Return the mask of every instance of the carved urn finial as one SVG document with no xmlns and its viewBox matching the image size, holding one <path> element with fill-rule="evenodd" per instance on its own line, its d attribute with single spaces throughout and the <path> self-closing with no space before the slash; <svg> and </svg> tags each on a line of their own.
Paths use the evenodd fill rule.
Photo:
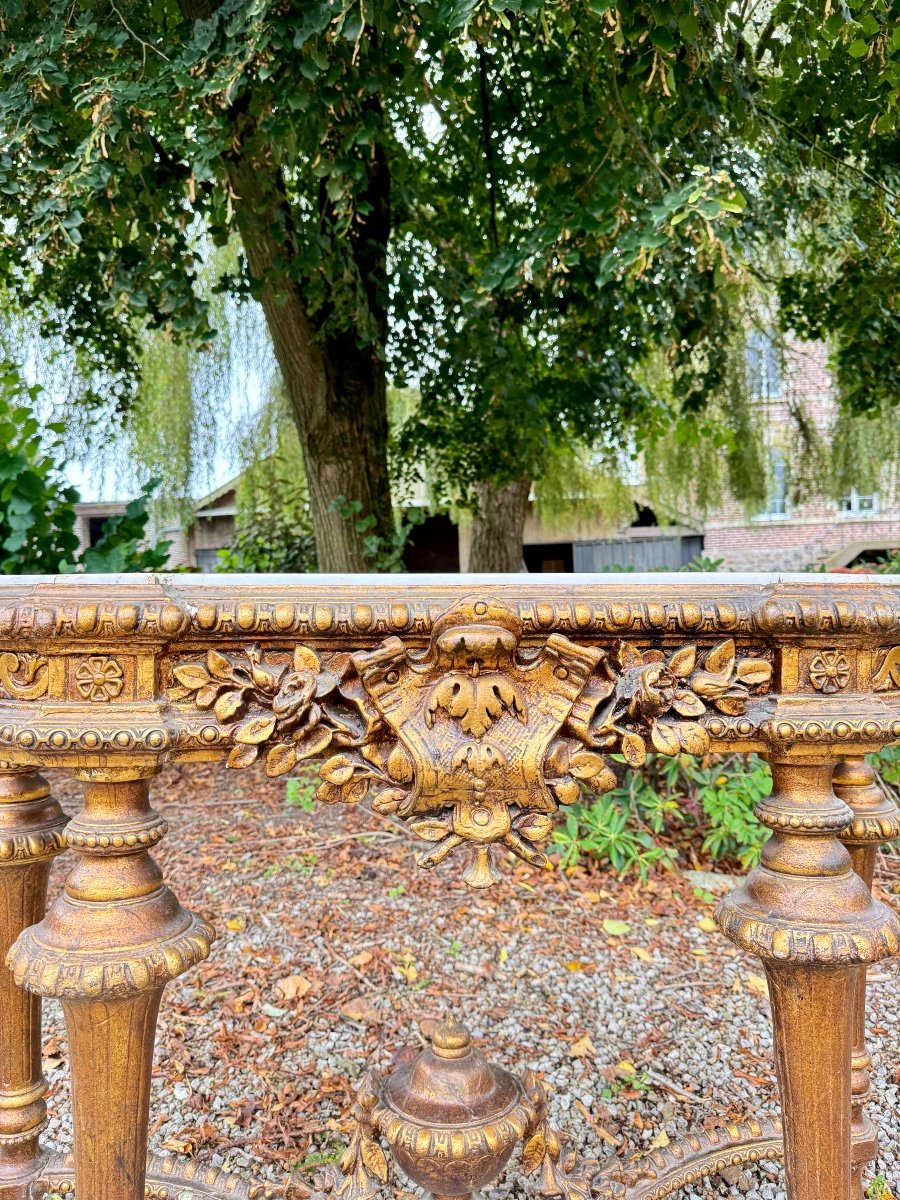
<svg viewBox="0 0 900 1200">
<path fill-rule="evenodd" d="M 451 1014 L 433 1028 L 429 1045 L 382 1080 L 369 1071 L 361 1082 L 353 1112 L 356 1127 L 342 1160 L 327 1171 L 322 1187 L 332 1200 L 374 1200 L 379 1186 L 388 1182 L 388 1165 L 377 1139 L 383 1138 L 396 1162 L 413 1183 L 431 1192 L 433 1200 L 462 1200 L 493 1182 L 505 1168 L 518 1141 L 523 1140 L 526 1172 L 540 1172 L 539 1194 L 569 1200 L 590 1200 L 591 1184 L 589 1173 L 561 1134 L 549 1123 L 549 1096 L 539 1077 L 529 1070 L 520 1078 L 489 1062 L 473 1045 L 468 1029 Z M 602 1195 L 613 1197 L 608 1188 Z"/>
<path fill-rule="evenodd" d="M 440 1197 L 461 1197 L 486 1186 L 503 1171 L 517 1142 L 536 1119 L 534 1107 L 520 1081 L 506 1070 L 488 1063 L 484 1055 L 473 1046 L 468 1029 L 451 1015 L 434 1027 L 430 1043 L 409 1064 L 394 1071 L 382 1083 L 375 1120 L 398 1165 L 412 1181 Z"/>
</svg>

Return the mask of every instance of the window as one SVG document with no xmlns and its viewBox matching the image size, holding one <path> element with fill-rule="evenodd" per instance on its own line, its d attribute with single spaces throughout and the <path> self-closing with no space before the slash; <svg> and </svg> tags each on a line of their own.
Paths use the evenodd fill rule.
<svg viewBox="0 0 900 1200">
<path fill-rule="evenodd" d="M 99 517 L 90 517 L 88 522 L 89 544 L 92 548 L 96 546 L 103 536 L 107 517 L 103 516 Z"/>
<path fill-rule="evenodd" d="M 860 494 L 856 488 L 851 488 L 850 494 L 842 498 L 839 503 L 839 509 L 842 514 L 862 516 L 877 514 L 879 510 L 879 499 L 877 494 Z"/>
<path fill-rule="evenodd" d="M 218 564 L 218 549 L 196 549 L 195 554 L 198 569 L 204 573 L 212 573 L 216 571 Z"/>
<path fill-rule="evenodd" d="M 772 398 L 781 395 L 782 369 L 780 348 L 775 342 L 771 334 L 767 331 L 755 330 L 750 333 L 747 342 L 746 356 L 749 391 L 754 398 Z"/>
<path fill-rule="evenodd" d="M 765 506 L 758 516 L 763 517 L 786 517 L 788 513 L 787 488 L 787 459 L 785 451 L 779 447 L 769 447 L 769 479 L 768 494 Z"/>
</svg>

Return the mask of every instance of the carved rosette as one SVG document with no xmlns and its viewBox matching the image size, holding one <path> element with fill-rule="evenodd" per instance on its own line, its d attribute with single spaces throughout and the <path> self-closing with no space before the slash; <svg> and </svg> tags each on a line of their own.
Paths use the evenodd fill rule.
<svg viewBox="0 0 900 1200">
<path fill-rule="evenodd" d="M 463 878 L 473 887 L 486 887 L 500 879 L 493 856 L 499 847 L 538 867 L 547 863 L 539 844 L 550 835 L 557 806 L 578 801 L 584 785 L 601 794 L 617 785 L 609 755 L 620 754 L 631 767 L 641 767 L 648 752 L 705 754 L 710 740 L 700 720 L 710 714 L 741 715 L 751 697 L 767 691 L 772 665 L 762 657 L 739 657 L 731 638 L 702 651 L 689 644 L 669 653 L 620 641 L 613 652 L 577 644 L 558 632 L 526 645 L 522 619 L 507 605 L 466 599 L 434 621 L 428 646 L 418 650 L 391 636 L 370 652 L 323 654 L 298 644 L 287 661 L 252 644 L 236 654 L 210 650 L 202 660 L 181 661 L 173 669 L 169 701 L 206 712 L 230 733 L 229 767 L 244 768 L 261 759 L 269 775 L 282 775 L 308 760 L 320 759 L 317 799 L 328 803 L 370 800 L 375 811 L 395 814 L 434 847 L 418 860 L 423 867 L 435 866 L 460 845 L 471 848 L 471 860 Z"/>
</svg>

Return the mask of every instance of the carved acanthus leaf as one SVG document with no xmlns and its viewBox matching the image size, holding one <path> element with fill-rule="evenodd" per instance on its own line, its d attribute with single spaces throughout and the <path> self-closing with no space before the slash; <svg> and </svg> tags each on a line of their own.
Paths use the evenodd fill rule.
<svg viewBox="0 0 900 1200">
<path fill-rule="evenodd" d="M 9 699 L 26 701 L 39 699 L 47 693 L 49 681 L 49 667 L 47 658 L 42 655 L 26 653 L 2 652 L 0 656 L 0 694 Z"/>
<path fill-rule="evenodd" d="M 895 646 L 882 651 L 876 661 L 876 667 L 873 677 L 873 688 L 876 692 L 896 690 L 900 690 L 900 646 Z"/>
</svg>

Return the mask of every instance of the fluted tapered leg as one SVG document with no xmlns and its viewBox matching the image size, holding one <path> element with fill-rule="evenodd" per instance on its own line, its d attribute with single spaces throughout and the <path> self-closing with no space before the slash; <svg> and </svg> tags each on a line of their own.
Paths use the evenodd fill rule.
<svg viewBox="0 0 900 1200">
<path fill-rule="evenodd" d="M 757 817 L 774 831 L 763 849 L 761 861 L 742 887 L 719 903 L 718 916 L 724 932 L 738 945 L 759 955 L 764 960 L 772 1001 L 776 1064 L 784 1121 L 786 1181 L 789 1200 L 851 1200 L 851 1065 L 855 1029 L 854 1012 L 860 968 L 896 953 L 900 945 L 900 922 L 890 910 L 874 900 L 864 881 L 854 872 L 849 854 L 837 837 L 852 819 L 852 811 L 833 792 L 831 762 L 788 760 L 772 762 L 773 794 L 760 806 Z"/>
<path fill-rule="evenodd" d="M 28 1186 L 42 1165 L 39 1135 L 46 1118 L 45 1094 L 47 1087 L 41 1068 L 41 999 L 18 986 L 6 965 L 0 965 L 0 1200 L 19 1200 L 27 1195 Z M 63 831 L 67 821 L 46 782 L 38 773 L 1 771 L 0 776 L 0 963 L 4 960 L 11 945 L 27 927 L 41 920 L 45 911 L 48 878 L 53 857 L 64 849 Z"/>
<path fill-rule="evenodd" d="M 872 891 L 878 845 L 900 836 L 900 812 L 877 784 L 874 771 L 861 756 L 849 757 L 836 766 L 833 777 L 834 793 L 852 809 L 853 821 L 841 834 L 841 840 L 848 850 L 854 870 Z M 852 1169 L 852 1200 L 861 1200 L 865 1193 L 865 1170 L 878 1154 L 877 1130 L 865 1110 L 870 1094 L 869 1072 L 872 1064 L 866 1043 L 866 967 L 859 967 L 856 972 L 853 1007 L 854 1030 L 851 1091 L 853 1156 Z"/>
<path fill-rule="evenodd" d="M 8 958 L 18 981 L 37 993 L 61 999 L 70 1045 L 75 1143 L 75 1179 L 77 1200 L 144 1200 L 150 1079 L 157 1015 L 164 985 L 207 956 L 213 933 L 207 923 L 187 912 L 163 883 L 161 872 L 147 850 L 166 833 L 166 824 L 149 806 L 149 778 L 135 778 L 136 772 L 86 771 L 84 811 L 70 823 L 65 839 L 80 856 L 62 894 L 41 924 L 22 933 Z"/>
</svg>

